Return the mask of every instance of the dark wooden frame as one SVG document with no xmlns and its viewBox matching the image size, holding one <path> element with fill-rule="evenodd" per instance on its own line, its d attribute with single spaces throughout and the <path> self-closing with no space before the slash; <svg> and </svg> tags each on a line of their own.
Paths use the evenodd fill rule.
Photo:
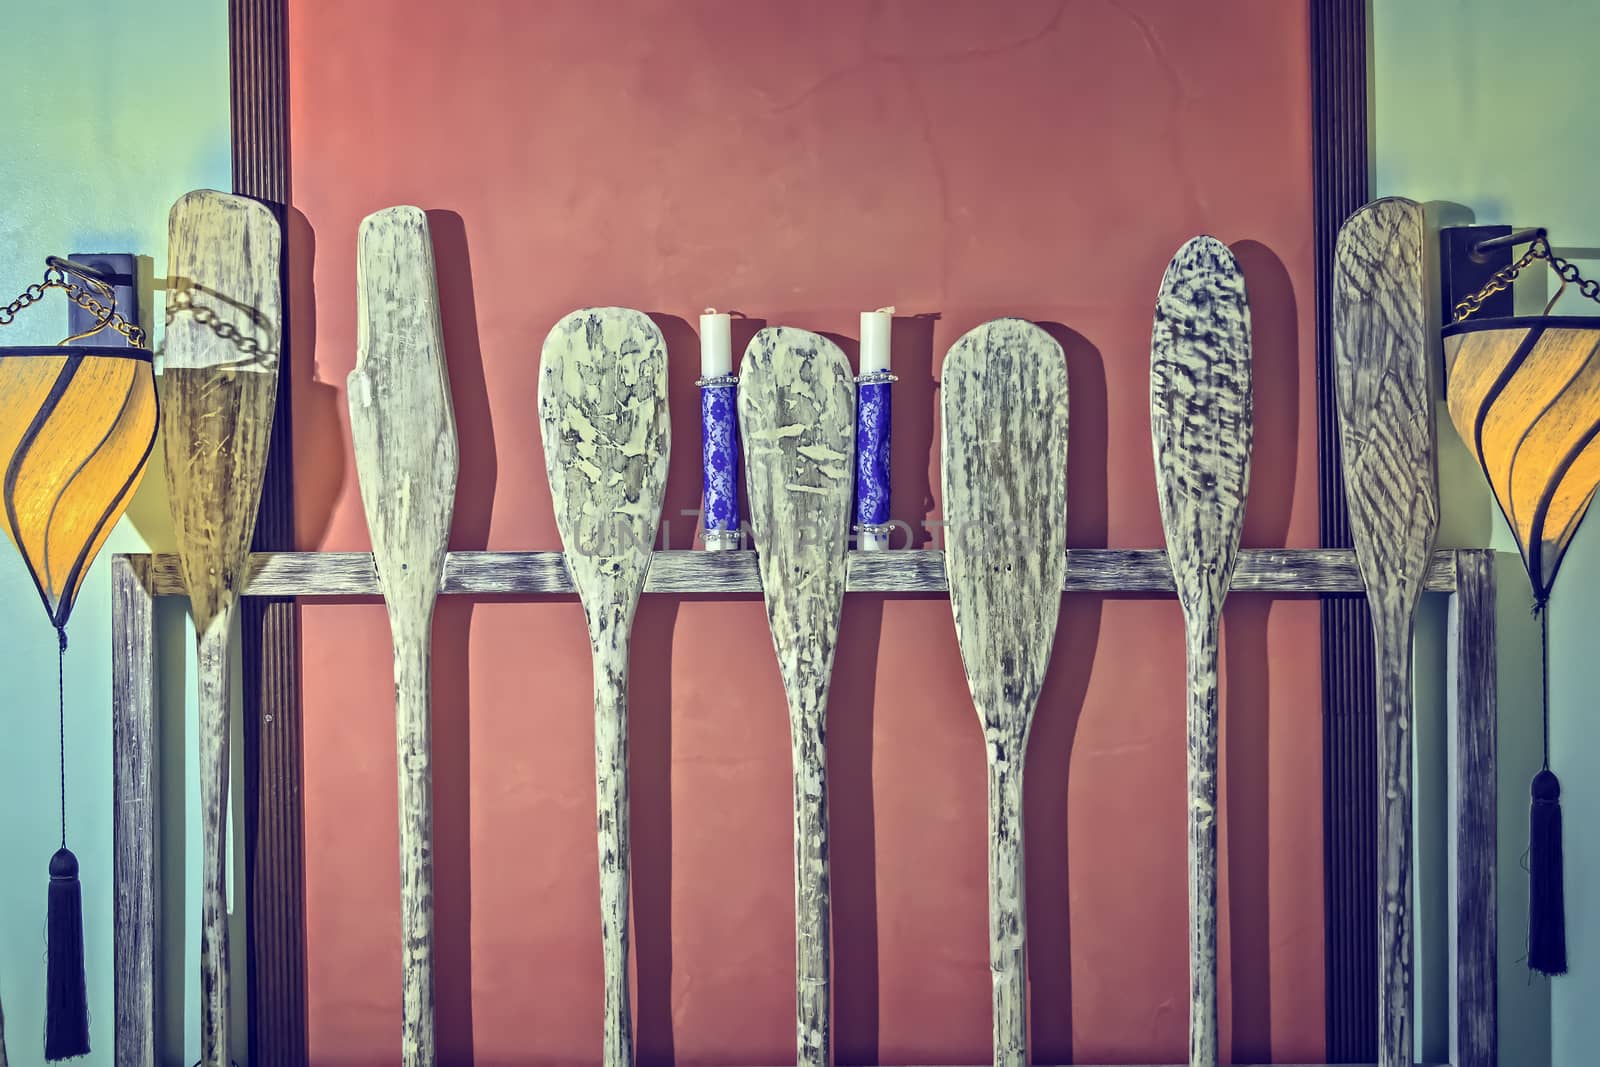
<svg viewBox="0 0 1600 1067">
<path fill-rule="evenodd" d="M 1326 1056 L 1330 1062 L 1368 1062 L 1378 1058 L 1378 847 L 1376 674 L 1371 619 L 1364 597 L 1327 596 L 1321 604 L 1324 782 L 1324 885 Z M 1332 289 L 1336 238 L 1343 221 L 1370 199 L 1367 114 L 1367 0 L 1309 0 L 1312 86 L 1319 535 L 1323 547 L 1347 548 L 1353 545 L 1344 495 L 1332 345 Z"/>
<path fill-rule="evenodd" d="M 246 955 L 251 1063 L 290 1067 L 307 1064 L 304 901 L 297 615 L 285 581 L 269 597 L 250 595 L 243 614 L 245 707 L 244 724 L 245 896 L 249 903 Z M 1376 731 L 1370 625 L 1363 599 L 1351 592 L 1325 595 L 1322 611 L 1324 735 L 1327 1058 L 1331 1063 L 1371 1059 L 1376 1051 Z M 1323 546 L 1341 549 L 1351 544 L 1343 496 L 1331 365 L 1331 267 L 1338 226 L 1369 197 L 1366 82 L 1367 0 L 1309 0 L 1314 152 L 1320 535 Z M 154 926 L 159 906 L 154 868 L 156 767 L 143 741 L 154 742 L 154 681 L 133 669 L 153 641 L 149 565 L 129 556 L 116 562 L 117 822 L 118 871 L 151 869 L 149 879 L 117 884 L 117 1063 L 148 1063 L 155 1052 L 136 1022 L 153 1019 L 156 983 Z M 234 191 L 266 201 L 285 219 L 290 198 L 286 0 L 229 0 Z M 1457 991 L 1464 1018 L 1452 1024 L 1452 1061 L 1459 1064 L 1493 1063 L 1493 728 L 1486 741 L 1458 739 L 1457 760 L 1477 779 L 1487 758 L 1489 790 L 1475 799 L 1459 795 L 1452 831 L 1488 833 L 1487 912 L 1475 911 L 1473 928 L 1464 909 L 1485 900 L 1481 886 L 1456 900 L 1456 938 L 1481 962 L 1487 937 L 1489 991 Z M 256 545 L 260 551 L 283 551 L 293 545 L 289 366 L 287 357 Z M 1487 560 L 1453 596 L 1453 605 L 1494 602 Z M 1492 612 L 1453 611 L 1451 618 L 1472 634 L 1493 633 Z M 1452 668 L 1458 681 L 1493 669 L 1492 660 Z M 1472 1003 L 1487 1004 L 1489 1039 L 1485 1047 L 1481 1019 L 1465 1010 Z M 280 555 L 261 577 L 290 564 Z M 1475 856 L 1482 843 L 1462 843 Z"/>
<path fill-rule="evenodd" d="M 298 666 L 298 613 L 292 598 L 247 598 L 241 609 L 243 661 L 243 797 L 247 939 L 244 948 L 250 1063 L 255 1067 L 304 1067 L 308 1062 L 301 741 Z M 234 191 L 266 202 L 286 227 L 290 199 L 287 0 L 229 0 L 230 84 Z M 294 548 L 291 415 L 292 407 L 290 339 L 294 314 L 284 285 L 283 357 L 277 409 L 254 546 L 259 552 Z"/>
</svg>

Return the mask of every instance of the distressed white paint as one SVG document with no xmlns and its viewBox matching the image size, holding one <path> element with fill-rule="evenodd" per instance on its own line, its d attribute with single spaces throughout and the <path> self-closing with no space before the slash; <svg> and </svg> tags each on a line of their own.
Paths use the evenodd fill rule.
<svg viewBox="0 0 1600 1067">
<path fill-rule="evenodd" d="M 371 554 L 355 552 L 264 552 L 251 555 L 245 587 L 246 596 L 321 598 L 377 595 L 380 591 Z M 1363 590 L 1351 549 L 1247 549 L 1239 551 L 1231 590 L 1270 593 L 1355 593 Z M 450 595 L 575 593 L 563 553 L 556 551 L 448 552 L 440 593 Z M 646 594 L 719 593 L 755 593 L 761 590 L 755 551 L 711 553 L 685 550 L 657 550 L 643 586 Z M 1064 584 L 1066 592 L 1171 593 L 1175 590 L 1170 562 L 1164 549 L 1069 549 Z M 943 550 L 898 550 L 890 552 L 850 552 L 847 562 L 846 591 L 940 593 L 948 590 Z M 175 555 L 127 556 L 147 566 L 154 595 L 177 595 L 184 592 Z M 1425 588 L 1428 592 L 1449 593 L 1457 587 L 1456 553 L 1437 550 L 1429 562 Z"/>
<path fill-rule="evenodd" d="M 150 593 L 148 557 L 117 556 L 112 561 L 113 703 L 112 709 L 114 886 L 115 1062 L 119 1067 L 155 1067 L 158 958 L 160 923 L 160 856 L 156 808 L 160 792 L 160 742 L 157 711 L 158 681 L 155 671 L 155 602 Z"/>
<path fill-rule="evenodd" d="M 953 618 L 969 687 L 984 734 L 988 768 L 989 924 L 994 1064 L 1010 1067 L 1029 1063 L 1023 803 L 1023 772 L 1030 729 L 1054 642 L 1066 572 L 1068 389 L 1065 355 L 1057 342 L 1037 326 L 1019 319 L 1000 319 L 982 325 L 962 337 L 947 354 L 942 371 L 942 487 L 948 533 L 947 564 Z"/>
<path fill-rule="evenodd" d="M 225 1067 L 229 1062 L 229 980 L 226 894 L 226 818 L 229 766 L 229 632 L 238 595 L 244 580 L 266 464 L 276 397 L 281 326 L 280 229 L 271 211 L 259 202 L 213 191 L 189 192 L 174 205 L 169 220 L 169 313 L 165 336 L 165 370 L 159 381 L 167 483 L 181 569 L 190 599 L 198 645 L 200 785 L 202 821 L 201 1052 L 203 1067 Z"/>
<path fill-rule="evenodd" d="M 835 344 L 815 334 L 787 327 L 761 330 L 747 348 L 741 370 L 738 403 L 751 520 L 767 614 L 788 703 L 792 742 L 795 846 L 797 1063 L 802 1067 L 827 1067 L 831 1060 L 830 973 L 830 911 L 825 736 L 826 702 L 845 588 L 854 463 L 855 387 L 847 360 Z"/>
<path fill-rule="evenodd" d="M 629 638 L 637 604 L 651 561 L 666 481 L 670 446 L 666 345 L 656 325 L 642 312 L 620 308 L 590 308 L 571 313 L 553 327 L 544 344 L 539 389 L 539 415 L 556 522 L 566 551 L 565 563 L 585 609 L 593 657 L 598 838 L 604 978 L 604 1067 L 629 1067 L 634 1059 L 628 973 L 629 825 L 627 690 Z"/>
<path fill-rule="evenodd" d="M 361 493 L 372 542 L 375 570 L 388 610 L 393 638 L 400 840 L 402 967 L 402 1063 L 409 1067 L 432 1067 L 436 1060 L 433 942 L 433 828 L 431 794 L 431 624 L 444 566 L 459 464 L 431 242 L 425 214 L 415 207 L 394 207 L 365 218 L 358 233 L 357 284 L 358 328 L 356 367 L 348 379 L 352 439 Z"/>
<path fill-rule="evenodd" d="M 1412 806 L 1412 640 L 1417 605 L 1437 533 L 1439 512 L 1436 442 L 1428 362 L 1433 348 L 1426 335 L 1423 208 L 1415 202 L 1393 197 L 1366 205 L 1345 222 L 1337 240 L 1333 292 L 1333 333 L 1336 381 L 1345 489 L 1356 556 L 1371 608 L 1377 659 L 1379 726 L 1378 750 L 1379 872 L 1379 1059 L 1381 1067 L 1410 1067 L 1413 1055 Z"/>
<path fill-rule="evenodd" d="M 1189 1051 L 1191 1067 L 1215 1067 L 1218 1055 L 1216 916 L 1217 836 L 1218 650 L 1221 610 L 1230 585 L 1242 528 L 1253 429 L 1250 324 L 1243 277 L 1227 246 L 1204 235 L 1188 241 L 1170 262 L 1158 294 L 1151 341 L 1151 422 L 1159 501 L 1168 554 L 1185 620 L 1188 691 L 1187 738 L 1190 977 Z"/>
</svg>

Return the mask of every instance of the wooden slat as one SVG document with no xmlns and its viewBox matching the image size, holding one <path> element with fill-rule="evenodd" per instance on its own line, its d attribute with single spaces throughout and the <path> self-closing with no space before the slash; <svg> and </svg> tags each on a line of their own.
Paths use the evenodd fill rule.
<svg viewBox="0 0 1600 1067">
<path fill-rule="evenodd" d="M 378 596 L 379 588 L 370 553 L 349 552 L 297 553 L 254 553 L 243 592 L 247 596 L 308 597 Z M 1241 550 L 1231 586 L 1232 592 L 1357 594 L 1362 591 L 1352 551 L 1317 549 Z M 560 551 L 453 552 L 446 559 L 443 595 L 526 595 L 574 593 Z M 760 593 L 760 585 L 754 552 L 655 551 L 645 593 Z M 1174 588 L 1166 554 L 1161 549 L 1069 549 L 1066 592 L 1172 593 Z M 948 590 L 941 550 L 850 553 L 846 589 L 857 592 L 944 593 Z M 154 595 L 183 595 L 175 556 L 128 557 L 149 560 Z M 1426 591 L 1448 593 L 1456 588 L 1456 553 L 1442 551 L 1434 554 L 1427 578 Z"/>
<path fill-rule="evenodd" d="M 112 565 L 113 685 L 112 689 L 114 884 L 114 1042 L 116 1067 L 154 1067 L 157 1061 L 155 1019 L 157 996 L 160 898 L 157 814 L 159 791 L 159 742 L 156 706 L 156 650 L 154 638 L 154 598 L 146 589 L 147 557 L 116 556 Z"/>
<path fill-rule="evenodd" d="M 1495 587 L 1492 552 L 1460 552 L 1457 565 L 1458 591 L 1451 597 L 1449 613 L 1448 779 L 1449 789 L 1448 855 L 1449 859 L 1450 1055 L 1454 1067 L 1492 1067 L 1497 1059 L 1496 859 L 1497 855 Z"/>
</svg>

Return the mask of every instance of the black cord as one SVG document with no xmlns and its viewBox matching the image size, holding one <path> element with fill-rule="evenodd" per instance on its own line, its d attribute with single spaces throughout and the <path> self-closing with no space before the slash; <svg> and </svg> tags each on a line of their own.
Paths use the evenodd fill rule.
<svg viewBox="0 0 1600 1067">
<path fill-rule="evenodd" d="M 1535 604 L 1534 613 L 1540 620 L 1541 636 L 1542 730 L 1543 756 L 1542 769 L 1549 770 L 1549 665 L 1548 642 L 1548 601 L 1540 600 Z"/>
<path fill-rule="evenodd" d="M 61 847 L 66 848 L 67 828 L 65 745 L 64 667 L 64 659 L 67 648 L 67 637 L 64 626 L 58 628 L 59 642 L 58 665 L 58 744 L 60 780 L 61 830 Z"/>
</svg>

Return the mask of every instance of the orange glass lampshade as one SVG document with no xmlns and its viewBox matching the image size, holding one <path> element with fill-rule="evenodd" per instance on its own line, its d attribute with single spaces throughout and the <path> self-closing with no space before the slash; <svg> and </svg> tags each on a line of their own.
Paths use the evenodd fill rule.
<svg viewBox="0 0 1600 1067">
<path fill-rule="evenodd" d="M 64 627 L 86 572 L 136 490 L 148 462 L 158 422 L 151 353 L 146 349 L 76 345 L 49 347 L 0 348 L 0 519 L 29 569 L 53 625 Z"/>
<path fill-rule="evenodd" d="M 1449 414 L 1459 434 L 1478 459 L 1517 542 L 1538 604 L 1547 599 L 1563 556 L 1600 484 L 1600 318 L 1544 316 L 1461 321 L 1443 328 Z"/>
</svg>

